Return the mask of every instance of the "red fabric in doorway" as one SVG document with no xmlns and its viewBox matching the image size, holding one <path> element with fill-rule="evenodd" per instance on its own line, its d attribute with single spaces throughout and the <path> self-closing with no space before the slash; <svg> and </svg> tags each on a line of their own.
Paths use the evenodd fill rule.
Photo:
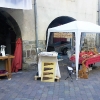
<svg viewBox="0 0 100 100">
<path fill-rule="evenodd" d="M 68 41 L 67 40 L 66 38 L 53 38 L 53 43 L 64 41 Z"/>
<path fill-rule="evenodd" d="M 18 72 L 18 70 L 22 69 L 22 41 L 19 37 L 16 42 L 16 46 L 14 54 L 15 57 L 12 62 L 12 72 Z"/>
</svg>

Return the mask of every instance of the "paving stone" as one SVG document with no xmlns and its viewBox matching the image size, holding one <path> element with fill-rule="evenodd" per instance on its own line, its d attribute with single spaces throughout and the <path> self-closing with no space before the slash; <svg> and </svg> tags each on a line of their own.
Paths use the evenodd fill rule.
<svg viewBox="0 0 100 100">
<path fill-rule="evenodd" d="M 92 98 L 88 98 L 88 100 L 95 100 Z"/>
<path fill-rule="evenodd" d="M 51 99 L 52 100 L 54 98 L 51 96 L 47 96 L 47 98 L 45 99 L 50 100 Z"/>
<path fill-rule="evenodd" d="M 39 94 L 35 95 L 34 99 L 40 99 L 41 97 L 41 95 L 37 95 Z"/>
<path fill-rule="evenodd" d="M 33 99 L 34 100 L 41 100 L 39 99 L 35 99 L 37 98 Z"/>
<path fill-rule="evenodd" d="M 40 98 L 40 100 L 46 100 L 46 98 L 42 98 L 44 97 Z"/>
<path fill-rule="evenodd" d="M 64 98 L 60 98 L 57 100 L 66 100 Z"/>
<path fill-rule="evenodd" d="M 44 85 L 40 85 L 40 88 L 44 88 L 45 86 Z"/>
<path fill-rule="evenodd" d="M 47 97 L 47 94 L 42 94 L 42 97 Z"/>
<path fill-rule="evenodd" d="M 34 96 L 29 96 L 28 99 L 32 99 L 33 100 L 34 98 Z"/>
<path fill-rule="evenodd" d="M 48 91 L 48 94 L 53 94 L 53 91 Z"/>
<path fill-rule="evenodd" d="M 16 98 L 11 98 L 11 97 L 6 100 L 14 100 Z"/>
<path fill-rule="evenodd" d="M 42 90 L 38 90 L 37 93 L 41 94 L 43 91 Z"/>
<path fill-rule="evenodd" d="M 0 100 L 100 100 L 100 77 L 99 79 L 100 74 L 100 70 L 94 70 L 92 74 L 92 70 L 89 75 L 89 79 L 79 79 L 77 82 L 74 78 L 72 83 L 70 80 L 62 80 L 59 82 L 50 83 L 42 82 L 39 80 L 35 81 L 34 79 L 33 81 L 33 75 L 35 75 L 36 71 L 35 73 L 32 71 L 14 74 L 12 75 L 13 77 L 11 81 L 5 80 L 7 79 L 1 80 L 0 81 Z"/>
<path fill-rule="evenodd" d="M 22 100 L 19 98 L 15 98 L 15 100 Z"/>
</svg>

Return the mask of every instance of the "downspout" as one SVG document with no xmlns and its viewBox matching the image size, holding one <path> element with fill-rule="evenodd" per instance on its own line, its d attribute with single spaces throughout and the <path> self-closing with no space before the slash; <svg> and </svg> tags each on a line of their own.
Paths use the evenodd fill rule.
<svg viewBox="0 0 100 100">
<path fill-rule="evenodd" d="M 99 17 L 100 11 L 99 7 L 100 8 L 99 6 L 100 4 L 99 0 L 98 1 L 98 12 L 97 10 L 98 14 L 98 25 L 100 25 L 99 19 L 100 15 Z"/>
<path fill-rule="evenodd" d="M 37 58 L 38 56 L 38 35 L 37 22 L 37 5 L 36 0 L 34 0 L 34 14 L 35 26 L 35 36 L 36 44 L 36 48 Z"/>
<path fill-rule="evenodd" d="M 97 15 L 98 13 L 97 18 L 98 16 L 97 20 L 97 24 L 100 25 L 100 18 L 99 20 L 100 16 L 100 6 L 99 8 L 100 4 L 100 0 L 98 0 L 98 8 Z M 97 47 L 100 47 L 100 33 L 96 35 L 96 41 Z"/>
</svg>

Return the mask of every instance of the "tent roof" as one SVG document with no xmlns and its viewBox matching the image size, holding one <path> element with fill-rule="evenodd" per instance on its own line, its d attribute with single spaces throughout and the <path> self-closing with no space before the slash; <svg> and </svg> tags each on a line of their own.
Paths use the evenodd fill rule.
<svg viewBox="0 0 100 100">
<path fill-rule="evenodd" d="M 100 34 L 100 26 L 90 22 L 80 21 L 74 21 L 63 25 L 52 28 L 49 28 L 48 31 L 51 32 L 76 32 L 74 31 L 78 30 L 82 32 L 99 32 Z"/>
<path fill-rule="evenodd" d="M 79 57 L 80 43 L 81 32 L 89 32 L 100 33 L 100 26 L 92 23 L 91 22 L 79 21 L 74 21 L 57 27 L 51 28 L 48 29 L 48 36 L 47 45 L 48 47 L 48 43 L 50 32 L 75 32 L 76 46 L 74 47 L 76 47 L 75 51 L 76 55 L 76 63 L 75 61 L 76 65 L 76 75 L 78 79 L 78 67 Z M 46 48 L 47 50 L 47 47 Z"/>
</svg>

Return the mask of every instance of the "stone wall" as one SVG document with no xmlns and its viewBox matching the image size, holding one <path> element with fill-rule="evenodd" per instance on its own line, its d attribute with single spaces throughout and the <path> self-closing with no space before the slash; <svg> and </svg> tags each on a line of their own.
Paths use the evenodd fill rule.
<svg viewBox="0 0 100 100">
<path fill-rule="evenodd" d="M 56 0 L 54 4 L 54 0 L 37 0 L 37 16 L 38 26 L 37 24 L 38 33 L 39 47 L 39 51 L 44 51 L 45 49 L 46 31 L 50 23 L 56 18 L 62 16 L 68 16 L 73 18 L 77 20 L 88 21 L 95 23 L 97 22 L 97 0 L 61 0 Z M 32 4 L 33 8 L 32 10 L 22 10 L 14 9 L 2 8 L 2 10 L 7 12 L 8 13 L 14 18 L 18 25 L 21 31 L 21 34 L 23 42 L 23 69 L 24 67 L 24 64 L 28 64 L 29 65 L 25 65 L 26 66 L 34 64 L 37 62 L 36 50 L 35 39 L 35 30 L 34 13 L 34 3 L 33 5 Z"/>
<path fill-rule="evenodd" d="M 26 68 L 30 69 L 31 68 L 36 69 L 36 66 L 33 65 L 37 64 L 37 58 L 36 45 L 35 41 L 23 41 L 23 69 L 28 69 Z M 45 41 L 41 40 L 37 42 L 39 42 L 39 47 L 38 45 L 39 51 L 38 49 L 39 52 L 38 53 L 42 51 L 45 51 Z"/>
<path fill-rule="evenodd" d="M 38 28 L 39 40 L 47 39 L 46 38 L 46 31 L 50 23 L 56 18 L 62 16 L 68 16 L 73 18 L 77 20 L 86 21 L 92 22 L 93 23 L 97 23 L 97 16 L 98 18 L 97 13 L 98 3 L 97 1 L 99 0 L 54 0 L 56 1 L 52 0 L 37 0 L 37 12 Z"/>
</svg>

